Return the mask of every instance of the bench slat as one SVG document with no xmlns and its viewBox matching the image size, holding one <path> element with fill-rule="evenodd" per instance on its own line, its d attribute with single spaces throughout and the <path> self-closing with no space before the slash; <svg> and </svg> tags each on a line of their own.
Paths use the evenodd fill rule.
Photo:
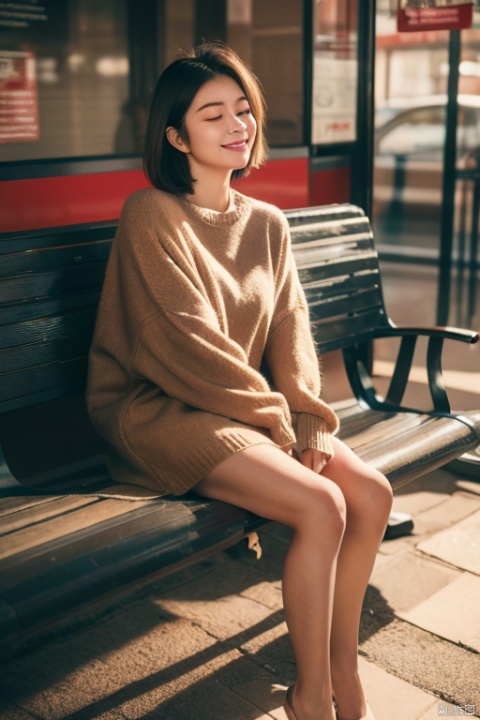
<svg viewBox="0 0 480 720">
<path fill-rule="evenodd" d="M 81 245 L 113 239 L 118 223 L 117 221 L 88 224 L 88 231 L 85 225 L 75 226 L 65 226 L 0 234 L 0 256 L 13 256 L 21 252 L 30 252 L 34 250 L 52 248 L 60 248 L 69 245 Z"/>
<path fill-rule="evenodd" d="M 69 514 L 84 506 L 89 505 L 97 501 L 93 495 L 80 497 L 71 495 L 48 498 L 46 502 L 26 503 L 12 511 L 2 518 L 0 529 L 0 533 L 10 545 L 10 553 L 16 552 L 20 549 L 16 542 L 17 535 L 12 534 L 27 529 L 35 528 L 40 532 L 43 542 L 43 536 L 42 532 L 44 523 L 54 517 L 65 516 L 69 521 Z M 2 551 L 0 546 L 0 558 Z"/>
<path fill-rule="evenodd" d="M 43 402 L 52 399 L 70 396 L 84 391 L 87 374 L 87 356 L 64 362 L 58 362 L 21 371 L 4 374 L 3 381 L 0 385 L 0 412 L 5 412 Z"/>
<path fill-rule="evenodd" d="M 318 319 L 340 316 L 348 316 L 357 315 L 366 310 L 378 310 L 378 293 L 366 290 L 363 292 L 345 294 L 339 297 L 312 300 L 310 303 L 310 311 Z"/>
<path fill-rule="evenodd" d="M 53 296 L 70 295 L 86 289 L 99 288 L 102 284 L 105 270 L 104 263 L 96 263 L 86 266 L 61 268 L 56 271 L 41 273 L 35 273 L 10 277 L 0 283 L 0 303 L 11 303 L 15 301 L 37 300 L 41 298 L 49 298 Z"/>
<path fill-rule="evenodd" d="M 7 256 L 0 256 L 0 277 L 10 277 L 27 273 L 40 272 L 54 268 L 62 268 L 80 266 L 91 263 L 104 262 L 108 259 L 111 243 L 110 238 L 99 242 L 90 242 L 79 244 L 73 244 L 58 248 L 42 248 L 26 253 L 17 252 Z"/>
<path fill-rule="evenodd" d="M 62 544 L 69 542 L 69 537 L 77 532 L 88 533 L 93 526 L 100 527 L 102 522 L 116 523 L 120 516 L 126 514 L 130 515 L 135 509 L 149 501 L 124 502 L 116 500 L 100 500 L 92 496 L 89 501 L 84 503 L 74 512 L 63 513 L 59 511 L 52 517 L 44 517 L 42 522 L 25 526 L 10 535 L 9 542 L 2 542 L 0 546 L 0 561 L 9 558 L 15 557 L 17 562 L 25 551 L 37 552 L 38 548 L 47 543 L 60 540 Z"/>
<path fill-rule="evenodd" d="M 312 325 L 320 354 L 347 347 L 364 342 L 372 337 L 372 331 L 379 326 L 385 324 L 385 316 L 382 310 L 367 311 L 362 315 L 353 315 L 336 319 L 329 319 L 325 322 L 324 318 L 316 316 L 316 307 L 312 307 L 311 311 Z"/>
<path fill-rule="evenodd" d="M 51 502 L 51 496 L 20 496 L 18 497 L 2 497 L 0 505 L 0 520 L 2 531 L 4 530 L 4 518 L 14 513 L 23 511 L 31 508 L 35 508 L 45 503 Z"/>
<path fill-rule="evenodd" d="M 63 313 L 68 313 L 79 308 L 84 308 L 97 307 L 100 296 L 101 288 L 99 284 L 98 287 L 84 291 L 80 291 L 67 296 L 62 296 L 54 298 L 32 298 L 20 301 L 15 303 L 11 302 L 6 302 L 0 306 L 3 311 L 0 315 L 0 326 L 14 324 L 29 320 L 33 320 Z"/>
<path fill-rule="evenodd" d="M 30 353 L 28 346 L 36 343 L 49 342 L 61 338 L 67 338 L 77 335 L 81 335 L 84 343 L 90 341 L 86 332 L 90 332 L 94 325 L 97 310 L 94 306 L 88 309 L 56 316 L 40 317 L 20 323 L 16 323 L 0 327 L 0 350 L 9 348 L 14 349 L 20 353 L 24 347 L 26 352 Z M 3 362 L 0 360 L 0 368 L 4 368 Z"/>
<path fill-rule="evenodd" d="M 104 554 L 118 555 L 116 565 L 121 565 L 123 555 L 127 563 L 132 540 L 142 547 L 144 556 L 147 560 L 159 553 L 183 552 L 188 560 L 188 553 L 182 545 L 185 540 L 185 533 L 189 531 L 191 545 L 206 546 L 212 542 L 208 532 L 215 528 L 219 533 L 219 538 L 214 538 L 212 543 L 217 543 L 222 533 L 237 535 L 240 529 L 249 524 L 257 526 L 266 522 L 245 511 L 219 502 L 214 503 L 185 499 L 182 503 L 175 498 L 161 498 L 156 501 L 130 501 L 99 500 L 93 507 L 79 510 L 75 515 L 83 515 L 87 523 L 84 527 L 79 519 L 72 520 L 72 526 L 66 526 L 64 536 L 58 534 L 59 524 L 54 520 L 45 524 L 54 526 L 39 538 L 39 544 L 29 552 L 25 551 L 20 554 L 21 562 L 16 561 L 14 555 L 4 555 L 0 560 L 0 596 L 6 598 L 10 589 L 29 583 L 35 570 L 39 576 L 52 572 L 58 574 L 67 569 L 72 560 L 83 557 L 90 560 L 91 572 L 95 573 L 95 557 Z M 88 510 L 94 510 L 100 517 L 99 523 L 88 522 Z M 52 555 L 56 559 L 52 565 Z"/>
</svg>

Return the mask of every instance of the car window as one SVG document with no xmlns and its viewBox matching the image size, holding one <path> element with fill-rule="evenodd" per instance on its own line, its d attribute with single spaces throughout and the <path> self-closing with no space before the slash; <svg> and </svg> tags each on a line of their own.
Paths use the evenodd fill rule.
<svg viewBox="0 0 480 720">
<path fill-rule="evenodd" d="M 445 138 L 445 107 L 429 107 L 427 108 L 417 108 L 400 113 L 396 118 L 392 120 L 380 131 L 377 146 L 377 152 L 381 154 L 408 155 L 436 155 L 442 151 Z"/>
<path fill-rule="evenodd" d="M 377 155 L 413 156 L 417 159 L 434 160 L 440 160 L 444 149 L 446 126 L 446 106 L 441 106 L 415 108 L 401 112 L 394 118 L 389 120 L 377 128 Z M 457 121 L 457 152 L 459 157 L 480 147 L 480 108 L 459 106 Z"/>
</svg>

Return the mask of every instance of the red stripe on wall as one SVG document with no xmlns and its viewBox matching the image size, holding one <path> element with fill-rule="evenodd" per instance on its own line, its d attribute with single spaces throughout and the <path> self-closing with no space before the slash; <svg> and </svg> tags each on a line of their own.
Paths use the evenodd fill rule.
<svg viewBox="0 0 480 720">
<path fill-rule="evenodd" d="M 310 180 L 311 186 L 310 202 L 311 206 L 338 203 L 350 202 L 350 166 L 343 166 L 336 168 L 326 168 L 312 173 Z"/>
<path fill-rule="evenodd" d="M 309 162 L 307 157 L 301 158 L 270 160 L 261 170 L 254 170 L 246 177 L 232 184 L 245 194 L 273 204 L 282 209 L 291 209 L 309 206 Z"/>
<path fill-rule="evenodd" d="M 4 232 L 109 220 L 118 218 L 121 208 L 126 197 L 135 190 L 148 185 L 142 170 L 40 178 L 2 182 L 0 186 L 0 231 Z"/>
<path fill-rule="evenodd" d="M 35 178 L 0 182 L 0 232 L 7 232 L 118 219 L 125 198 L 134 191 L 148 185 L 142 170 Z M 244 193 L 272 203 L 283 209 L 309 206 L 308 158 L 288 159 L 270 160 L 263 168 L 254 171 L 247 177 L 235 182 L 234 186 Z"/>
</svg>

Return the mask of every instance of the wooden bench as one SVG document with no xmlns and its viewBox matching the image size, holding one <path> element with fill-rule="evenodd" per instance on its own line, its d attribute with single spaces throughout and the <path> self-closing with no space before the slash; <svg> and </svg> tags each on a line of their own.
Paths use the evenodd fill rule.
<svg viewBox="0 0 480 720">
<path fill-rule="evenodd" d="M 0 604 L 0 636 L 5 643 L 44 627 L 89 604 L 163 575 L 235 543 L 266 521 L 234 507 L 218 502 L 207 502 L 195 496 L 152 498 L 150 492 L 114 486 L 104 466 L 104 445 L 91 428 L 84 403 L 87 357 L 104 270 L 116 226 L 115 222 L 89 226 L 58 228 L 0 236 Z M 453 329 L 397 329 L 389 319 L 384 306 L 378 260 L 368 220 L 359 208 L 347 204 L 287 212 L 296 260 L 309 303 L 320 352 L 342 351 L 353 396 L 335 406 L 341 419 L 341 436 L 366 460 L 385 473 L 395 488 L 465 453 L 480 443 L 480 413 L 451 414 L 441 375 L 441 349 L 445 337 L 471 344 L 478 339 L 477 333 Z M 427 366 L 432 409 L 423 411 L 401 407 L 417 336 L 428 337 Z M 369 370 L 369 349 L 374 339 L 393 336 L 402 338 L 397 364 L 384 399 L 374 390 Z"/>
</svg>

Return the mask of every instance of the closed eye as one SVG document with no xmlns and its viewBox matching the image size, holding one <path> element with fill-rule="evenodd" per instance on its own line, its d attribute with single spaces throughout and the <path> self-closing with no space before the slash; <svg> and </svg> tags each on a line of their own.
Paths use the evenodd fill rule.
<svg viewBox="0 0 480 720">
<path fill-rule="evenodd" d="M 217 121 L 221 119 L 222 117 L 222 115 L 220 115 L 210 118 L 206 118 L 206 121 L 209 122 Z"/>
</svg>

